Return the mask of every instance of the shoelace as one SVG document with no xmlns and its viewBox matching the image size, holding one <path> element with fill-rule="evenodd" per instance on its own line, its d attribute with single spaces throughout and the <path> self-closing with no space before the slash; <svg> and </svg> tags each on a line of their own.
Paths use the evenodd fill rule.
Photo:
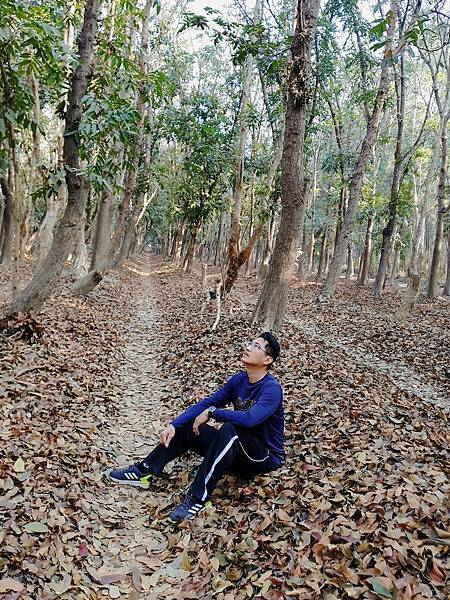
<svg viewBox="0 0 450 600">
<path fill-rule="evenodd" d="M 194 506 L 195 504 L 194 500 L 190 496 L 186 496 L 184 500 L 180 503 L 179 508 L 182 509 L 188 510 Z"/>
</svg>

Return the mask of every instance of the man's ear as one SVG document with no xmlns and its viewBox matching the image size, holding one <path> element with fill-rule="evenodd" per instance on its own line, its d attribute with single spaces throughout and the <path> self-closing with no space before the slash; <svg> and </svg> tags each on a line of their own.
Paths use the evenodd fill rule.
<svg viewBox="0 0 450 600">
<path fill-rule="evenodd" d="M 274 362 L 272 357 L 271 356 L 267 356 L 266 361 L 266 363 L 264 364 L 268 365 L 272 364 Z M 269 362 L 267 362 L 267 359 L 269 359 Z"/>
</svg>

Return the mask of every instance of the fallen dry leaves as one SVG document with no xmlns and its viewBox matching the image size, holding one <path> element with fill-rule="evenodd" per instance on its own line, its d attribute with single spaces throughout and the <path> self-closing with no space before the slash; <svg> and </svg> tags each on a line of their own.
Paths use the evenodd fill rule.
<svg viewBox="0 0 450 600">
<path fill-rule="evenodd" d="M 148 509 L 127 522 L 113 511 L 121 507 L 102 506 L 96 499 L 104 486 L 99 472 L 111 461 L 112 449 L 98 450 L 102 432 L 117 413 L 124 391 L 117 375 L 126 330 L 139 289 L 139 275 L 125 270 L 107 280 L 86 302 L 56 295 L 40 319 L 46 331 L 36 343 L 3 340 L 2 361 L 6 397 L 1 406 L 2 472 L 0 506 L 2 513 L 0 592 L 4 598 L 216 598 L 220 600 L 305 598 L 423 599 L 447 597 L 446 571 L 450 542 L 446 502 L 448 498 L 448 439 L 447 412 L 419 401 L 412 391 L 398 388 L 383 372 L 356 364 L 346 353 L 307 336 L 290 320 L 280 336 L 284 353 L 274 371 L 284 385 L 288 460 L 281 470 L 248 482 L 227 477 L 219 484 L 210 507 L 193 522 L 174 529 L 163 519 L 178 497 L 172 493 L 187 484 L 188 472 L 175 469 L 138 500 L 132 489 L 122 508 L 141 501 Z M 158 419 L 171 417 L 187 405 L 218 387 L 238 367 L 243 342 L 258 333 L 250 322 L 252 306 L 256 300 L 257 282 L 251 278 L 239 285 L 216 332 L 207 331 L 214 319 L 214 305 L 201 312 L 202 300 L 198 276 L 186 277 L 164 264 L 149 279 L 156 298 L 148 308 L 158 315 L 159 366 L 164 382 Z M 293 294 L 290 318 L 311 324 L 321 335 L 344 340 L 393 364 L 412 368 L 424 381 L 444 389 L 446 312 L 436 303 L 421 303 L 409 322 L 393 329 L 389 316 L 400 297 L 393 291 L 376 304 L 366 291 L 342 285 L 334 302 L 323 308 L 311 304 L 317 288 L 298 284 Z M 133 560 L 123 560 L 125 546 L 132 539 Z"/>
</svg>

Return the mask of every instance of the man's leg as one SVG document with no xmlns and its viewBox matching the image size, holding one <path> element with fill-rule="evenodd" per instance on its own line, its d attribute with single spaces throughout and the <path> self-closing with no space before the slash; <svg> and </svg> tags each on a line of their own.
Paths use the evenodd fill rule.
<svg viewBox="0 0 450 600">
<path fill-rule="evenodd" d="M 145 459 L 134 464 L 120 469 L 108 469 L 105 474 L 108 479 L 114 483 L 125 484 L 146 489 L 150 488 L 150 481 L 152 477 L 160 475 L 166 464 L 181 455 L 186 451 L 190 449 L 202 455 L 206 453 L 208 447 L 212 439 L 217 433 L 215 429 L 207 425 L 202 427 L 199 436 L 195 435 L 192 430 L 193 422 L 189 422 L 185 426 L 176 428 L 176 432 L 170 443 L 168 449 L 160 443 Z"/>
<path fill-rule="evenodd" d="M 234 462 L 231 466 L 232 471 L 244 477 L 251 477 L 255 475 L 270 472 L 280 467 L 279 462 L 259 440 L 253 436 L 245 428 L 239 428 L 238 437 L 238 451 Z"/>
<path fill-rule="evenodd" d="M 200 455 L 204 456 L 211 442 L 217 434 L 217 430 L 207 425 L 201 426 L 199 435 L 194 434 L 192 421 L 183 426 L 176 428 L 175 434 L 167 448 L 160 443 L 144 460 L 136 464 L 142 472 L 150 473 L 159 476 L 167 464 L 187 451 L 192 450 Z"/>
<path fill-rule="evenodd" d="M 231 466 L 235 460 L 238 452 L 238 433 L 236 427 L 230 423 L 224 423 L 212 439 L 199 469 L 193 482 L 190 487 L 190 495 L 204 503 L 209 496 L 210 496 L 220 478 Z M 200 431 L 205 427 L 201 426 Z"/>
<path fill-rule="evenodd" d="M 175 522 L 193 518 L 204 508 L 205 502 L 212 493 L 217 483 L 226 471 L 231 471 L 243 475 L 249 476 L 274 470 L 278 466 L 277 462 L 261 442 L 249 434 L 246 429 L 238 427 L 226 422 L 212 439 L 202 463 L 190 488 L 186 499 L 169 515 L 169 519 Z"/>
</svg>

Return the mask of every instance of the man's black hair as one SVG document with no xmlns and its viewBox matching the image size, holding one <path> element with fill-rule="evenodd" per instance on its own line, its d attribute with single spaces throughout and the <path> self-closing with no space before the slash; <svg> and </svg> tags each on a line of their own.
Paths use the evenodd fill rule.
<svg viewBox="0 0 450 600">
<path fill-rule="evenodd" d="M 273 361 L 268 366 L 269 369 L 275 360 L 277 359 L 280 353 L 280 346 L 278 341 L 274 335 L 269 332 L 264 332 L 257 337 L 263 338 L 266 342 L 265 352 L 268 356 L 272 357 Z"/>
</svg>

